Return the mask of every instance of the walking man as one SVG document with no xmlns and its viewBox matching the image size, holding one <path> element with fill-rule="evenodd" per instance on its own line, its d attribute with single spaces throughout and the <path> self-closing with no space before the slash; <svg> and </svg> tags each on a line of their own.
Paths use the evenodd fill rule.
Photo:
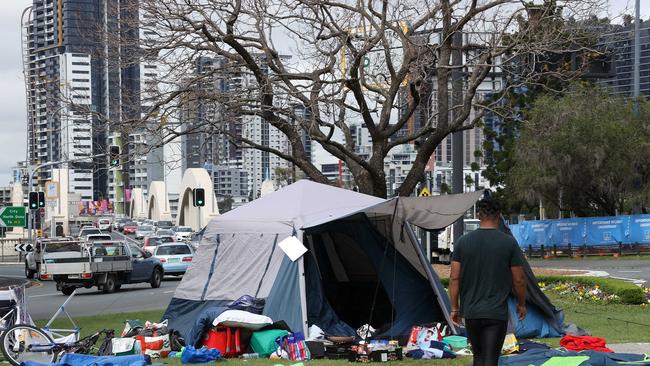
<svg viewBox="0 0 650 366">
<path fill-rule="evenodd" d="M 460 324 L 461 316 L 464 320 L 474 357 L 474 366 L 497 366 L 508 325 L 508 312 L 507 299 L 513 289 L 518 301 L 517 310 L 520 321 L 526 316 L 525 299 L 526 284 L 523 268 L 524 260 L 523 255 L 515 239 L 499 230 L 500 216 L 500 207 L 494 199 L 489 197 L 481 200 L 476 204 L 480 223 L 480 228 L 461 237 L 455 245 L 451 266 L 450 291 L 453 323 Z"/>
</svg>

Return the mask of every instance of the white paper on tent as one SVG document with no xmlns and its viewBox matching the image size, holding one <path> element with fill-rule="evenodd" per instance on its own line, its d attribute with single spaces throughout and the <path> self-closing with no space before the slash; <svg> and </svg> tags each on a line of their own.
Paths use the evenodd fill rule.
<svg viewBox="0 0 650 366">
<path fill-rule="evenodd" d="M 299 239 L 294 236 L 291 236 L 281 241 L 278 245 L 291 260 L 295 261 L 307 252 L 307 248 L 303 245 Z"/>
</svg>

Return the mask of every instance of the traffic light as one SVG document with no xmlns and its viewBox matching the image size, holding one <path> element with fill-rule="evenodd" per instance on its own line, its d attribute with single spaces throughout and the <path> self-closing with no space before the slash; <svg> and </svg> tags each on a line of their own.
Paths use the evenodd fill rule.
<svg viewBox="0 0 650 366">
<path fill-rule="evenodd" d="M 37 209 L 39 206 L 39 196 L 38 192 L 29 192 L 29 209 Z"/>
<path fill-rule="evenodd" d="M 193 188 L 194 202 L 194 206 L 197 207 L 201 207 L 205 206 L 205 190 L 202 188 L 195 188 L 194 190 Z"/>
<path fill-rule="evenodd" d="M 38 207 L 41 208 L 45 207 L 45 196 L 44 192 L 38 192 Z"/>
<path fill-rule="evenodd" d="M 116 145 L 112 145 L 110 146 L 109 155 L 109 163 L 110 167 L 118 167 L 120 164 L 120 147 Z"/>
</svg>

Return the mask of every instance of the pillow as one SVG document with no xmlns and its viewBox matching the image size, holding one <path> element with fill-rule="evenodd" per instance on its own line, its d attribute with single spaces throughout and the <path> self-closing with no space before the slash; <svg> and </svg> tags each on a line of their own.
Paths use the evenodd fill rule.
<svg viewBox="0 0 650 366">
<path fill-rule="evenodd" d="M 218 325 L 237 328 L 244 328 L 253 330 L 257 330 L 273 323 L 272 319 L 266 316 L 252 313 L 240 310 L 227 310 L 220 314 L 213 322 L 214 327 Z"/>
</svg>

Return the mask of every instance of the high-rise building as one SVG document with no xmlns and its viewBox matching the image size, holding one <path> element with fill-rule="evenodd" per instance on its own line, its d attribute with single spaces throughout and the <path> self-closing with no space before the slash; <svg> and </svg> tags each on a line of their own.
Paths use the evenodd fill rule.
<svg viewBox="0 0 650 366">
<path fill-rule="evenodd" d="M 290 154 L 290 145 L 287 137 L 281 132 L 259 116 L 239 113 L 230 109 L 237 102 L 226 103 L 239 94 L 252 93 L 257 89 L 255 79 L 251 73 L 241 66 L 234 65 L 222 58 L 199 57 L 195 62 L 195 73 L 202 76 L 201 81 L 193 84 L 194 90 L 184 95 L 179 118 L 183 131 L 182 137 L 183 155 L 183 169 L 198 167 L 204 167 L 211 173 L 215 182 L 215 192 L 218 197 L 259 197 L 262 182 L 267 179 L 273 180 L 277 168 L 293 169 L 290 163 L 270 152 L 252 148 L 242 148 L 246 141 Z M 288 104 L 294 107 L 294 115 L 298 118 L 309 119 L 309 110 L 298 104 Z M 311 159 L 312 140 L 304 133 L 302 141 L 309 159 Z M 245 176 L 246 184 L 240 183 Z M 295 120 L 291 123 L 300 123 Z"/>
<path fill-rule="evenodd" d="M 140 91 L 145 89 L 142 83 L 150 83 L 151 65 L 143 65 L 137 60 L 140 34 L 138 24 L 140 13 L 136 3 L 116 0 L 33 0 L 32 6 L 25 10 L 22 21 L 24 70 L 27 97 L 28 127 L 27 163 L 31 165 L 60 161 L 61 165 L 42 168 L 35 176 L 37 184 L 44 184 L 51 176 L 52 168 L 66 168 L 70 171 L 68 192 L 79 194 L 82 200 L 104 199 L 119 200 L 124 196 L 115 192 L 130 186 L 146 186 L 150 168 L 142 161 L 141 157 L 130 153 L 142 138 L 137 131 L 129 131 L 124 122 L 139 119 L 143 110 Z M 121 169 L 108 169 L 108 145 L 120 145 L 124 156 L 132 156 L 122 160 Z"/>
<path fill-rule="evenodd" d="M 598 75 L 598 83 L 612 88 L 614 93 L 629 96 L 633 96 L 634 74 L 634 23 L 622 25 L 610 25 L 605 29 L 600 29 L 601 35 L 598 49 L 607 55 L 607 62 L 605 62 L 605 68 L 607 72 L 603 75 Z M 640 94 L 650 99 L 650 21 L 641 21 L 640 26 Z"/>
</svg>

